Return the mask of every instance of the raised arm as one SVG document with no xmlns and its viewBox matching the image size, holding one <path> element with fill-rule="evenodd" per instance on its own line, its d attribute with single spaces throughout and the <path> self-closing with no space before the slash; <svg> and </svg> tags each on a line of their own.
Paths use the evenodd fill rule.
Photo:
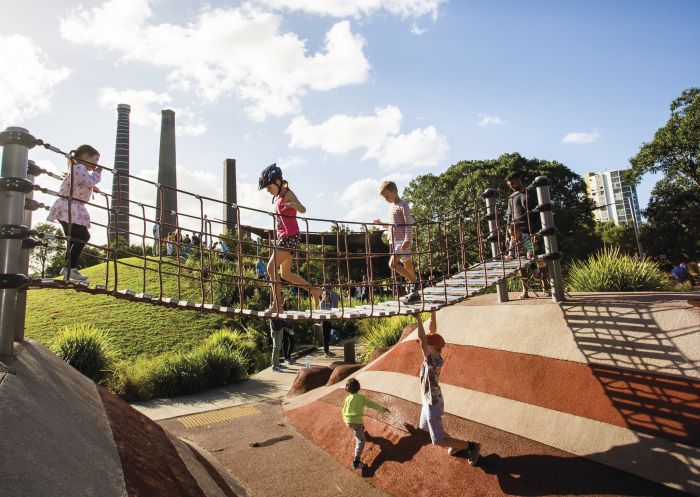
<svg viewBox="0 0 700 497">
<path fill-rule="evenodd" d="M 429 333 L 432 334 L 436 334 L 437 332 L 436 317 L 436 311 L 432 310 L 434 311 L 431 311 L 431 317 L 429 327 Z"/>
<path fill-rule="evenodd" d="M 418 326 L 417 330 L 418 338 L 420 342 L 422 351 L 426 357 L 428 354 L 427 346 L 426 335 L 422 319 L 420 313 L 417 313 L 413 315 L 416 320 Z"/>
</svg>

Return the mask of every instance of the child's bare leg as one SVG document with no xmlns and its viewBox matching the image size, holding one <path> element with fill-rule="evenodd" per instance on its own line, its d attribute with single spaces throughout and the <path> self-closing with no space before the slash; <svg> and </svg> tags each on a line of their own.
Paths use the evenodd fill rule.
<svg viewBox="0 0 700 497">
<path fill-rule="evenodd" d="M 277 267 L 283 259 L 285 254 L 289 252 L 274 250 L 267 265 L 267 273 L 271 282 L 271 304 L 267 311 L 279 312 L 281 309 L 279 305 L 281 301 L 281 284 L 277 282 L 278 276 Z"/>
<path fill-rule="evenodd" d="M 397 261 L 396 256 L 392 256 L 389 262 L 389 266 L 400 275 L 405 277 L 410 283 L 415 283 L 417 278 L 411 260 L 401 263 Z"/>
<path fill-rule="evenodd" d="M 299 287 L 301 287 L 309 291 L 313 297 L 315 305 L 319 304 L 321 292 L 320 288 L 311 286 L 303 277 L 291 271 L 291 266 L 293 259 L 290 252 L 285 251 L 286 256 L 280 264 L 280 274 L 281 278 Z"/>
<path fill-rule="evenodd" d="M 450 437 L 447 437 L 442 441 L 435 444 L 447 448 L 449 454 L 453 454 L 460 451 L 468 448 L 470 442 Z"/>
<path fill-rule="evenodd" d="M 522 288 L 521 298 L 529 298 L 527 282 L 526 275 L 526 270 L 523 268 L 519 271 Z"/>
</svg>

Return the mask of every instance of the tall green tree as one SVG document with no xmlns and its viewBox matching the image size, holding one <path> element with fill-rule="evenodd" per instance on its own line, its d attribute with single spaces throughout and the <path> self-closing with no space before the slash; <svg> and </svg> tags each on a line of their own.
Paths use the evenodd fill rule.
<svg viewBox="0 0 700 497">
<path fill-rule="evenodd" d="M 46 244 L 41 245 L 33 249 L 30 254 L 30 272 L 33 277 L 54 277 L 58 275 L 63 265 L 62 262 L 65 256 L 65 249 L 62 241 L 54 240 L 48 240 Z M 36 225 L 33 229 L 38 232 L 56 235 L 63 235 L 62 231 L 56 224 L 43 222 Z"/>
<path fill-rule="evenodd" d="M 600 237 L 602 245 L 613 248 L 618 247 L 621 253 L 627 255 L 636 255 L 638 252 L 638 248 L 633 223 L 626 223 L 621 225 L 617 225 L 612 221 L 602 223 L 597 221 L 595 228 L 596 235 Z"/>
<path fill-rule="evenodd" d="M 665 178 L 657 183 L 652 191 L 648 206 L 643 212 L 647 220 L 641 227 L 641 239 L 644 249 L 648 255 L 657 258 L 664 256 L 671 262 L 675 262 L 681 259 L 692 260 L 700 260 L 700 190 L 691 180 L 683 178 L 677 179 Z"/>
<path fill-rule="evenodd" d="M 637 155 L 629 159 L 632 167 L 628 174 L 628 180 L 638 182 L 643 175 L 648 172 L 663 172 L 669 179 L 684 178 L 693 182 L 696 188 L 700 187 L 700 88 L 693 87 L 683 91 L 680 97 L 674 100 L 670 107 L 671 114 L 667 123 L 655 133 L 653 140 L 648 143 L 643 143 Z"/>
<path fill-rule="evenodd" d="M 465 213 L 469 218 L 469 212 L 475 208 L 481 208 L 485 205 L 481 195 L 488 187 L 497 189 L 502 215 L 506 207 L 506 199 L 512 192 L 503 179 L 512 171 L 519 171 L 527 184 L 539 176 L 547 176 L 551 183 L 551 197 L 554 209 L 554 219 L 559 232 L 559 248 L 569 257 L 585 257 L 599 245 L 599 239 L 594 232 L 593 202 L 588 196 L 583 178 L 559 162 L 524 158 L 519 153 L 502 154 L 497 160 L 460 161 L 440 175 L 427 174 L 415 178 L 404 191 L 403 197 L 412 203 L 413 216 L 419 221 L 435 218 L 447 218 L 459 212 Z"/>
</svg>

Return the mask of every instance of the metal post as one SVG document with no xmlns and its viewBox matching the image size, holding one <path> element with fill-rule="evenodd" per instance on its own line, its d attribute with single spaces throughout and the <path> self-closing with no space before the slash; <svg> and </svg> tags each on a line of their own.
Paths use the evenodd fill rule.
<svg viewBox="0 0 700 497">
<path fill-rule="evenodd" d="M 550 184 L 548 178 L 544 176 L 538 176 L 530 187 L 536 187 L 538 202 L 537 210 L 540 214 L 542 229 L 538 234 L 543 237 L 544 241 L 545 253 L 543 257 L 547 264 L 552 290 L 552 300 L 556 302 L 561 302 L 565 299 L 563 279 L 560 260 L 561 256 L 558 250 L 558 246 L 556 236 L 556 229 L 553 218 L 549 187 Z"/>
<path fill-rule="evenodd" d="M 497 207 L 497 193 L 495 189 L 489 187 L 482 195 L 486 202 L 486 217 L 488 221 L 489 231 L 486 239 L 491 245 L 492 256 L 494 259 L 502 257 L 498 241 L 498 227 L 497 218 L 498 214 Z M 507 284 L 505 278 L 501 278 L 496 281 L 496 286 L 499 303 L 507 302 L 509 298 L 507 290 Z"/>
<path fill-rule="evenodd" d="M 27 289 L 23 288 L 18 290 L 17 299 L 17 307 L 15 328 L 14 341 L 20 341 L 24 340 L 26 309 Z M 21 262 L 20 273 L 29 276 L 29 263 L 31 246 L 22 246 L 21 257 Z M 25 227 L 31 228 L 32 224 L 32 210 L 25 207 L 23 223 Z M 35 182 L 35 176 L 27 172 L 27 179 L 33 183 Z M 33 200 L 33 191 L 25 195 L 25 200 Z M 29 160 L 27 164 L 36 167 L 33 161 Z M 28 242 L 33 240 L 27 240 Z"/>
<path fill-rule="evenodd" d="M 639 236 L 639 230 L 636 217 L 636 213 L 631 198 L 627 197 L 627 201 L 629 206 L 632 217 L 635 236 L 637 244 L 639 258 L 641 259 L 644 257 L 644 253 L 642 247 Z"/>
<path fill-rule="evenodd" d="M 24 313 L 24 309 L 16 308 L 18 290 L 27 284 L 27 277 L 21 274 L 22 239 L 28 237 L 28 229 L 22 225 L 24 218 L 24 195 L 31 190 L 31 184 L 27 185 L 28 148 L 33 147 L 35 140 L 25 128 L 9 127 L 0 134 L 0 146 L 3 146 L 2 163 L 0 174 L 1 187 L 0 192 L 0 356 L 12 355 L 17 314 Z"/>
</svg>

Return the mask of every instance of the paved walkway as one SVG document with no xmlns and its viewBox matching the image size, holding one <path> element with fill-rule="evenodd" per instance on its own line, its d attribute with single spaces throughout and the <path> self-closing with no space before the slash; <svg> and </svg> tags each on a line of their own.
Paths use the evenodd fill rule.
<svg viewBox="0 0 700 497">
<path fill-rule="evenodd" d="M 160 420 L 215 410 L 284 397 L 292 386 L 298 370 L 305 367 L 305 354 L 297 358 L 298 363 L 292 366 L 285 366 L 285 372 L 274 372 L 270 367 L 263 370 L 246 380 L 223 387 L 191 395 L 140 402 L 131 404 L 136 409 L 151 419 Z M 336 357 L 326 358 L 321 350 L 317 350 L 310 353 L 311 365 L 328 365 L 332 362 L 343 360 L 343 344 L 349 339 L 345 339 L 339 345 L 329 347 Z"/>
</svg>

